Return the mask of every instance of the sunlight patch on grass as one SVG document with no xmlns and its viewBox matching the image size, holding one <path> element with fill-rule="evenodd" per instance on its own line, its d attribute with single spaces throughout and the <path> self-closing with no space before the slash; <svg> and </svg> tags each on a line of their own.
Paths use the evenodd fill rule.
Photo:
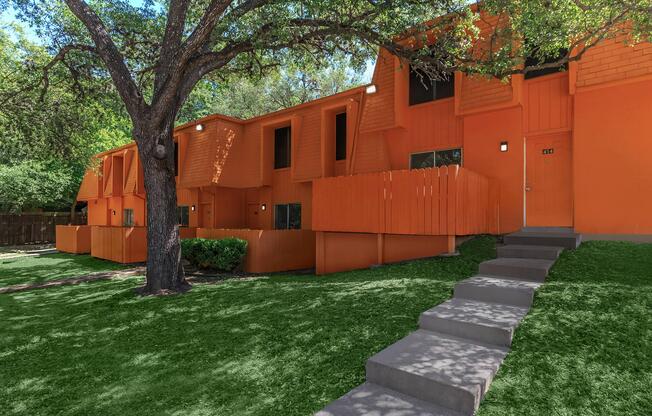
<svg viewBox="0 0 652 416">
<path fill-rule="evenodd" d="M 0 296 L 0 408 L 9 409 L 7 414 L 108 415 L 172 415 L 177 414 L 246 415 L 310 415 L 363 381 L 366 359 L 416 328 L 419 313 L 451 297 L 454 283 L 476 272 L 479 262 L 495 256 L 494 239 L 484 236 L 464 244 L 461 257 L 432 259 L 326 276 L 274 275 L 267 279 L 196 285 L 187 294 L 161 297 L 138 297 L 133 289 L 142 284 L 142 278 L 116 279 Z M 45 375 L 50 378 L 40 394 L 5 393 L 22 382 Z"/>
</svg>

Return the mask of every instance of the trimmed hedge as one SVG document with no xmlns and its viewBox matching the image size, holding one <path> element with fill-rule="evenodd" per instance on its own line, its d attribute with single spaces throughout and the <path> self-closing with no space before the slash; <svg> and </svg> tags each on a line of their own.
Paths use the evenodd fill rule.
<svg viewBox="0 0 652 416">
<path fill-rule="evenodd" d="M 246 254 L 248 241 L 236 238 L 213 239 L 195 238 L 181 240 L 182 257 L 198 268 L 219 270 L 231 272 L 241 265 Z"/>
</svg>

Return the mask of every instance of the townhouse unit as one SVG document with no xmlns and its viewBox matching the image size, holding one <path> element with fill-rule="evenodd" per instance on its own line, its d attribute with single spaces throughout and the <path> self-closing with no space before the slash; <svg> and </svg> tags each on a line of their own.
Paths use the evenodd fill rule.
<svg viewBox="0 0 652 416">
<path fill-rule="evenodd" d="M 537 71 L 500 80 L 454 72 L 447 80 L 423 82 L 418 73 L 385 51 L 380 51 L 371 84 L 252 119 L 241 120 L 217 114 L 177 127 L 174 133 L 179 223 L 182 237 L 219 238 L 233 235 L 250 241 L 245 268 L 254 273 L 317 267 L 318 274 L 453 252 L 457 237 L 483 233 L 504 234 L 526 227 L 571 227 L 589 237 L 652 236 L 652 43 L 646 42 L 628 46 L 621 37 L 603 41 L 566 68 Z M 97 155 L 97 163 L 86 173 L 77 199 L 88 203 L 88 226 L 58 227 L 57 246 L 61 251 L 82 252 L 124 263 L 146 260 L 146 199 L 137 148 L 132 144 Z"/>
</svg>

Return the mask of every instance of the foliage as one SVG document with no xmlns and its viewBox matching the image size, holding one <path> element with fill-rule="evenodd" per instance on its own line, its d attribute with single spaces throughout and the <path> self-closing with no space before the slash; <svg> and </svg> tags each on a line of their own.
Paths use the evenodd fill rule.
<svg viewBox="0 0 652 416">
<path fill-rule="evenodd" d="M 47 94 L 41 95 L 41 89 L 24 88 L 40 81 L 42 73 L 39 69 L 53 58 L 44 47 L 32 43 L 24 37 L 20 26 L 13 26 L 12 31 L 15 41 L 7 30 L 0 29 L 0 119 L 0 207 L 0 211 L 19 211 L 30 208 L 69 209 L 75 197 L 90 155 L 129 142 L 129 122 L 116 95 L 111 91 L 110 84 L 97 79 L 85 82 L 85 88 L 92 89 L 82 93 L 73 91 L 73 84 L 64 68 L 55 68 L 49 76 L 50 87 Z"/>
<path fill-rule="evenodd" d="M 47 163 L 29 160 L 15 165 L 0 165 L 0 212 L 17 212 L 30 208 L 46 208 L 51 207 L 55 209 L 62 207 L 67 207 L 74 198 L 78 182 L 65 164 L 54 161 Z"/>
<path fill-rule="evenodd" d="M 198 415 L 289 416 L 310 415 L 364 381 L 366 359 L 416 329 L 419 313 L 450 297 L 454 283 L 476 272 L 478 263 L 495 255 L 494 239 L 484 237 L 463 244 L 460 256 L 432 259 L 326 276 L 276 275 L 253 280 L 230 279 L 217 284 L 196 284 L 185 296 L 135 297 L 132 290 L 142 283 L 142 278 L 122 279 L 0 296 L 0 405 L 6 415 L 159 415 Z"/>
<path fill-rule="evenodd" d="M 519 415 L 527 416 L 550 415 L 649 415 L 652 408 L 649 391 L 652 387 L 652 339 L 650 309 L 652 302 L 652 244 L 595 241 L 583 243 L 578 250 L 564 252 L 553 268 L 545 284 L 537 291 L 532 309 L 517 329 L 510 353 L 505 360 L 493 382 L 478 412 L 478 416 Z"/>
<path fill-rule="evenodd" d="M 230 272 L 240 267 L 247 252 L 248 241 L 236 238 L 212 239 L 195 238 L 193 239 L 185 239 L 181 241 L 182 256 L 192 264 L 200 268 L 218 270 Z"/>
<path fill-rule="evenodd" d="M 232 76 L 223 82 L 216 80 L 208 79 L 198 83 L 179 113 L 178 122 L 180 124 L 214 113 L 245 119 L 276 111 L 340 92 L 363 84 L 363 68 L 354 68 L 353 63 L 345 57 L 339 56 L 327 62 L 326 66 L 301 68 L 294 66 L 273 69 L 259 77 L 250 77 Z"/>
</svg>

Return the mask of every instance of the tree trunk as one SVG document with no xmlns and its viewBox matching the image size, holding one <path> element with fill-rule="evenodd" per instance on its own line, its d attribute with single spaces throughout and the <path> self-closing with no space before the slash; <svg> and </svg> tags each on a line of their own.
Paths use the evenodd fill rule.
<svg viewBox="0 0 652 416">
<path fill-rule="evenodd" d="M 162 132 L 158 134 L 150 132 L 147 137 L 138 140 L 140 153 L 144 172 L 144 182 L 146 194 L 147 216 L 147 261 L 146 286 L 140 291 L 144 294 L 155 294 L 186 291 L 191 287 L 185 280 L 183 267 L 181 263 L 181 256 L 177 210 L 176 186 L 174 168 L 174 146 L 171 129 L 166 132 Z M 147 147 L 147 143 L 159 143 L 165 146 L 165 157 L 161 159 L 157 158 L 155 154 L 156 144 Z"/>
</svg>

